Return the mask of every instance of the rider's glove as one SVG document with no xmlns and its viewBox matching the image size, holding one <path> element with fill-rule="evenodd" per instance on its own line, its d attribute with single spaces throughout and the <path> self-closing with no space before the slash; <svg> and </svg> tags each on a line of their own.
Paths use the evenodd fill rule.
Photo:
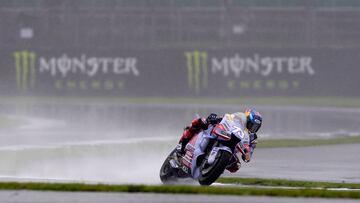
<svg viewBox="0 0 360 203">
<path fill-rule="evenodd" d="M 201 122 L 200 127 L 202 130 L 207 130 L 208 128 L 209 123 L 208 123 L 206 119 L 202 118 L 200 119 L 198 120 L 200 120 L 199 122 L 200 124 Z"/>
<path fill-rule="evenodd" d="M 207 118 L 206 120 L 208 124 L 217 124 L 218 119 L 217 118 L 217 114 L 213 113 L 211 113 Z"/>
<path fill-rule="evenodd" d="M 247 163 L 250 162 L 250 153 L 249 153 L 244 154 L 246 155 L 242 154 L 242 160 Z"/>
</svg>

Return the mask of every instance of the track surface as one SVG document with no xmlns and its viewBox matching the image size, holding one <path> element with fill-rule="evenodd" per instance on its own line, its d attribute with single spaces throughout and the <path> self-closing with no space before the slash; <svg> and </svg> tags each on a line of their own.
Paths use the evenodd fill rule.
<svg viewBox="0 0 360 203">
<path fill-rule="evenodd" d="M 158 172 L 162 162 L 178 141 L 183 127 L 188 124 L 195 114 L 206 115 L 210 112 L 222 113 L 237 111 L 246 106 L 228 105 L 194 105 L 178 104 L 174 105 L 152 104 L 140 105 L 120 104 L 15 104 L 13 105 L 0 105 L 0 116 L 15 120 L 11 128 L 0 128 L 0 176 L 17 179 L 55 179 L 76 181 L 159 184 Z M 359 145 L 338 146 L 285 149 L 256 149 L 252 162 L 241 169 L 236 175 L 252 177 L 304 179 L 334 181 L 349 181 L 360 182 L 359 173 L 356 169 L 360 168 L 360 158 Z M 360 108 L 297 107 L 258 106 L 264 117 L 264 125 L 259 134 L 260 138 L 308 138 L 332 136 L 342 136 L 360 133 Z"/>
<path fill-rule="evenodd" d="M 172 147 L 172 143 L 164 144 L 169 146 L 155 147 L 154 143 L 139 143 L 138 145 L 142 145 L 142 150 L 130 147 L 128 148 L 123 145 L 110 145 L 87 147 L 81 146 L 41 149 L 43 150 L 32 149 L 8 151 L 0 151 L 0 156 L 2 163 L 0 167 L 2 174 L 0 175 L 3 181 L 15 180 L 18 181 L 48 181 L 52 182 L 56 180 L 70 182 L 74 181 L 79 182 L 101 182 L 119 184 L 127 183 L 146 184 L 161 184 L 158 175 L 161 164 Z M 251 162 L 243 165 L 237 173 L 233 174 L 226 172 L 225 176 L 274 178 L 318 181 L 353 182 L 360 182 L 360 144 L 351 144 L 349 145 L 338 145 L 314 147 L 285 148 L 263 149 L 256 149 Z M 132 154 L 142 158 L 134 159 L 127 154 Z"/>
<path fill-rule="evenodd" d="M 50 105 L 44 106 L 24 105 L 22 106 L 0 106 L 0 114 L 14 116 L 20 120 L 18 128 L 0 129 L 0 175 L 3 180 L 27 181 L 29 180 L 79 182 L 98 182 L 120 184 L 124 183 L 159 184 L 158 172 L 163 161 L 180 136 L 183 125 L 187 124 L 195 114 L 205 115 L 213 111 L 219 114 L 236 111 L 243 108 L 235 106 L 208 106 L 204 107 L 190 106 L 167 106 L 69 105 Z M 298 148 L 256 149 L 253 159 L 249 164 L 245 164 L 237 174 L 224 174 L 231 176 L 295 179 L 346 182 L 360 182 L 360 145 L 346 145 Z M 262 106 L 257 108 L 262 112 L 266 122 L 260 136 L 271 138 L 305 138 L 352 135 L 360 133 L 360 109 L 293 107 L 276 107 Z M 288 202 L 346 202 L 342 200 L 304 199 L 257 197 L 211 196 L 199 195 L 128 194 L 124 193 L 71 193 L 14 191 L 0 191 L 1 202 L 139 202 Z"/>
<path fill-rule="evenodd" d="M 222 196 L 200 195 L 184 195 L 160 194 L 138 193 L 99 193 L 77 192 L 50 192 L 28 191 L 0 191 L 0 198 L 2 203 L 15 203 L 19 202 L 24 203 L 49 203 L 47 202 L 56 203 L 106 203 L 133 203 L 137 202 L 142 203 L 169 203 L 167 202 L 176 203 L 217 203 L 221 202 L 232 203 L 246 202 L 257 203 L 296 203 L 300 202 L 315 203 L 353 203 L 358 202 L 358 200 L 330 199 L 308 198 L 292 198 L 270 197 L 258 197 L 236 196 Z"/>
<path fill-rule="evenodd" d="M 256 149 L 252 162 L 243 166 L 238 173 L 232 174 L 226 173 L 229 175 L 245 177 L 281 178 L 284 179 L 309 180 L 317 181 L 354 182 L 360 182 L 360 154 L 360 144 L 352 144 L 350 145 L 340 145 L 311 147 L 289 148 L 260 149 Z"/>
</svg>

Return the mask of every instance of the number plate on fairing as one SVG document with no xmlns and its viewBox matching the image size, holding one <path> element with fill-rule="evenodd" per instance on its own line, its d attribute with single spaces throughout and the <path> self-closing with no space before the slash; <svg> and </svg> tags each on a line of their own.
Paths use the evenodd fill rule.
<svg viewBox="0 0 360 203">
<path fill-rule="evenodd" d="M 236 137 L 240 138 L 240 140 L 244 139 L 244 135 L 245 136 L 243 131 L 240 127 L 236 126 L 233 127 L 235 128 L 231 131 L 233 135 L 234 134 Z"/>
</svg>

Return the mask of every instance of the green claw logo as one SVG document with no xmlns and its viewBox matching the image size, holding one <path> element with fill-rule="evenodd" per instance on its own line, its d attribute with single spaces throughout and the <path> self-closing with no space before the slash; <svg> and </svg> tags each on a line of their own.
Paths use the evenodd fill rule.
<svg viewBox="0 0 360 203">
<path fill-rule="evenodd" d="M 28 51 L 24 50 L 25 51 L 18 51 L 13 54 L 15 60 L 16 78 L 16 83 L 19 90 L 24 90 L 24 91 L 35 86 L 36 80 L 36 72 L 35 68 L 36 58 L 36 54 L 33 52 Z"/>
<path fill-rule="evenodd" d="M 195 50 L 190 52 L 185 52 L 185 56 L 187 64 L 186 63 L 187 68 L 188 78 L 188 88 L 197 93 L 199 93 L 202 88 L 207 88 L 208 84 L 208 64 L 207 62 L 208 56 L 207 52 Z"/>
</svg>

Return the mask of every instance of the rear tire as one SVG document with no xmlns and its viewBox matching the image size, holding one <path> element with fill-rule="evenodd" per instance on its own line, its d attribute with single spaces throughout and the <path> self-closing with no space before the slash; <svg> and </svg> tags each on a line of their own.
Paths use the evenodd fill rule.
<svg viewBox="0 0 360 203">
<path fill-rule="evenodd" d="M 210 185 L 217 180 L 219 176 L 223 173 L 232 155 L 230 152 L 226 151 L 220 150 L 217 155 L 213 164 L 211 165 L 207 165 L 207 158 L 206 158 L 201 166 L 200 176 L 198 182 L 202 185 Z"/>
<path fill-rule="evenodd" d="M 168 156 L 161 167 L 160 172 L 160 178 L 163 184 L 170 184 L 175 181 L 176 181 L 176 177 L 175 174 L 176 174 L 173 168 L 171 167 L 170 162 L 175 151 L 174 149 Z"/>
</svg>

